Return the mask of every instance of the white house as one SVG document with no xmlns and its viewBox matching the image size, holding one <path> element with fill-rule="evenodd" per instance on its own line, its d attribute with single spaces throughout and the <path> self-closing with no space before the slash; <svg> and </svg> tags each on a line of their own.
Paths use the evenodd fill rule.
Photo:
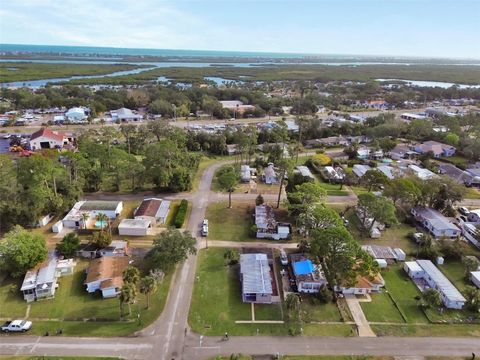
<svg viewBox="0 0 480 360">
<path fill-rule="evenodd" d="M 363 177 L 367 171 L 372 170 L 371 166 L 359 164 L 355 164 L 354 166 L 353 164 L 352 172 L 359 178 Z"/>
<path fill-rule="evenodd" d="M 65 113 L 65 117 L 71 122 L 76 123 L 85 123 L 88 117 L 87 114 L 88 110 L 84 108 L 80 107 L 75 107 L 70 109 Z"/>
<path fill-rule="evenodd" d="M 251 179 L 251 169 L 249 165 L 241 165 L 240 172 L 240 178 L 241 182 L 245 183 L 249 183 Z"/>
<path fill-rule="evenodd" d="M 129 250 L 127 241 L 117 240 L 115 240 L 110 243 L 110 245 L 104 248 L 100 249 L 96 251 L 96 255 L 107 257 L 118 256 L 128 256 L 129 254 Z"/>
<path fill-rule="evenodd" d="M 417 286 L 422 292 L 430 288 L 437 290 L 445 307 L 453 309 L 462 309 L 466 301 L 466 300 L 462 295 L 437 267 L 429 260 L 416 260 L 416 262 L 406 262 L 404 265 L 404 269 L 407 273 L 414 281 Z"/>
<path fill-rule="evenodd" d="M 145 219 L 150 221 L 152 226 L 156 224 L 165 224 L 169 213 L 171 202 L 167 200 L 163 200 L 158 198 L 148 198 L 143 200 L 139 207 L 134 211 L 134 219 Z"/>
<path fill-rule="evenodd" d="M 69 143 L 68 138 L 61 134 L 55 131 L 53 131 L 48 128 L 43 128 L 33 133 L 30 137 L 29 144 L 32 151 L 36 150 L 45 149 L 50 149 L 61 148 Z"/>
<path fill-rule="evenodd" d="M 269 163 L 267 167 L 264 170 L 263 179 L 265 183 L 270 185 L 273 184 L 277 184 L 278 182 L 277 174 L 276 174 L 273 163 Z"/>
<path fill-rule="evenodd" d="M 380 273 L 378 273 L 372 276 L 360 276 L 362 275 L 357 276 L 355 284 L 352 287 L 335 285 L 334 290 L 343 294 L 365 295 L 374 292 L 379 292 L 381 288 L 386 284 L 383 278 Z"/>
<path fill-rule="evenodd" d="M 408 169 L 416 176 L 422 180 L 425 180 L 437 177 L 437 175 L 431 171 L 425 168 L 421 168 L 418 166 L 413 164 L 409 164 L 411 165 L 408 165 Z"/>
<path fill-rule="evenodd" d="M 110 111 L 110 115 L 111 115 L 113 121 L 139 121 L 143 119 L 143 116 L 139 114 L 134 113 L 133 111 L 127 108 L 121 108 L 119 109 Z"/>
<path fill-rule="evenodd" d="M 119 201 L 78 201 L 72 208 L 66 216 L 62 220 L 63 226 L 67 228 L 72 228 L 76 229 L 80 228 L 93 227 L 98 228 L 106 224 L 97 224 L 96 216 L 101 213 L 106 215 L 111 220 L 115 219 L 123 211 L 123 202 Z"/>
<path fill-rule="evenodd" d="M 480 288 L 480 271 L 471 271 L 470 274 L 470 279 L 474 285 L 478 288 Z"/>
<path fill-rule="evenodd" d="M 119 235 L 128 236 L 145 236 L 148 234 L 148 230 L 151 226 L 151 221 L 146 219 L 122 219 L 118 227 Z"/>
<path fill-rule="evenodd" d="M 99 290 L 102 294 L 103 298 L 115 297 L 120 291 L 123 285 L 123 271 L 129 266 L 129 258 L 125 256 L 126 257 L 102 257 L 92 260 L 88 269 L 87 270 L 87 276 L 84 282 L 87 292 L 92 293 Z"/>
<path fill-rule="evenodd" d="M 447 238 L 455 238 L 461 235 L 461 230 L 447 218 L 443 215 L 434 209 L 417 206 L 417 207 L 412 208 L 411 212 L 415 219 L 417 221 L 421 224 L 436 238 L 446 237 Z"/>
</svg>

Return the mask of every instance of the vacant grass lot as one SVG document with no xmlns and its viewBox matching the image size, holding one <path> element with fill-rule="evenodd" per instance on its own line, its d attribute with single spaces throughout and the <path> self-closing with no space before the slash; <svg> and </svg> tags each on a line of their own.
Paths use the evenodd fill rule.
<svg viewBox="0 0 480 360">
<path fill-rule="evenodd" d="M 115 357 L 95 357 L 73 356 L 19 356 L 1 356 L 0 354 L 0 359 L 5 360 L 89 360 L 93 359 L 98 360 L 118 360 L 121 358 Z"/>
<path fill-rule="evenodd" d="M 426 323 L 428 322 L 422 310 L 417 305 L 416 296 L 420 295 L 420 292 L 401 267 L 401 265 L 391 265 L 382 274 L 386 283 L 385 288 L 396 302 L 406 319 L 408 323 Z"/>
<path fill-rule="evenodd" d="M 218 203 L 211 203 L 207 208 L 206 213 L 206 217 L 209 221 L 209 236 L 208 234 L 209 239 L 232 241 L 252 241 L 256 238 L 251 237 L 249 233 L 253 222 L 254 203 L 248 203 L 232 202 L 232 208 L 228 209 L 228 202 L 220 202 Z"/>
<path fill-rule="evenodd" d="M 400 325 L 371 325 L 372 330 L 379 336 L 420 336 L 424 337 L 433 336 L 470 337 L 480 337 L 480 325 L 466 324 L 452 325 L 454 324 L 436 324 L 414 325 L 410 324 Z"/>
<path fill-rule="evenodd" d="M 396 307 L 392 300 L 384 289 L 381 293 L 375 294 L 371 294 L 372 302 L 360 302 L 363 311 L 368 320 L 374 322 L 384 322 L 403 323 L 404 321 L 400 313 Z"/>
<path fill-rule="evenodd" d="M 350 223 L 348 227 L 354 238 L 358 239 L 361 244 L 372 244 L 384 246 L 397 247 L 403 249 L 408 255 L 412 255 L 416 253 L 416 246 L 413 241 L 409 240 L 407 237 L 408 233 L 415 231 L 415 228 L 402 223 L 388 228 L 381 232 L 381 238 L 377 239 L 371 239 L 363 230 L 362 232 L 363 227 L 353 208 L 346 212 L 346 217 Z"/>
<path fill-rule="evenodd" d="M 84 270 L 88 266 L 88 261 L 79 261 L 73 275 L 60 278 L 58 288 L 53 299 L 43 300 L 31 303 L 29 317 L 33 322 L 32 333 L 39 334 L 61 328 L 66 335 L 96 335 L 103 336 L 126 335 L 142 328 L 156 319 L 163 309 L 170 285 L 171 275 L 165 277 L 155 293 L 151 295 L 150 309 L 146 309 L 146 297 L 140 293 L 136 304 L 132 306 L 132 315 L 125 321 L 119 321 L 120 309 L 119 299 L 102 299 L 99 294 L 88 294 L 83 283 L 85 276 Z M 25 318 L 28 304 L 24 301 L 19 289 L 22 279 L 18 280 L 5 279 L 0 285 L 0 318 Z M 140 313 L 141 325 L 136 321 L 138 312 Z M 86 318 L 90 322 L 82 322 Z"/>
<path fill-rule="evenodd" d="M 235 324 L 235 320 L 251 320 L 251 305 L 242 302 L 241 295 L 241 285 L 238 274 L 238 267 L 229 267 L 225 265 L 224 253 L 226 249 L 222 248 L 208 248 L 200 251 L 198 255 L 197 272 L 198 279 L 194 287 L 189 316 L 189 324 L 195 332 L 207 335 L 223 335 L 226 331 L 232 335 L 255 335 L 258 328 L 261 335 L 288 335 L 288 324 Z M 307 324 L 303 325 L 305 335 L 330 336 L 347 336 L 352 335 L 352 326 L 344 324 L 334 325 L 324 324 L 320 325 Z M 277 320 L 281 319 L 280 305 L 262 305 L 255 307 L 257 320 Z M 321 316 L 319 312 L 313 317 L 319 319 L 326 319 L 332 315 Z M 337 315 L 335 321 L 339 320 Z"/>
</svg>

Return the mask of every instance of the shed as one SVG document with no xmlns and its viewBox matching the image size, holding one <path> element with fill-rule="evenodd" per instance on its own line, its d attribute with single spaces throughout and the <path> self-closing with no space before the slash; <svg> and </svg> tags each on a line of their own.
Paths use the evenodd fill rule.
<svg viewBox="0 0 480 360">
<path fill-rule="evenodd" d="M 444 258 L 439 256 L 439 257 L 436 258 L 436 264 L 439 265 L 443 265 L 444 263 Z"/>
<path fill-rule="evenodd" d="M 130 236 L 143 236 L 147 235 L 148 229 L 151 225 L 151 221 L 144 219 L 123 219 L 120 223 L 118 227 L 119 235 Z"/>
<path fill-rule="evenodd" d="M 55 233 L 60 233 L 63 229 L 63 222 L 60 220 L 58 221 L 54 224 L 52 226 L 52 232 Z"/>
<path fill-rule="evenodd" d="M 374 261 L 378 264 L 381 269 L 386 268 L 388 265 L 387 261 L 384 259 L 375 259 Z"/>
<path fill-rule="evenodd" d="M 38 220 L 37 227 L 42 227 L 48 224 L 53 217 L 52 215 L 48 214 L 42 217 Z"/>
</svg>

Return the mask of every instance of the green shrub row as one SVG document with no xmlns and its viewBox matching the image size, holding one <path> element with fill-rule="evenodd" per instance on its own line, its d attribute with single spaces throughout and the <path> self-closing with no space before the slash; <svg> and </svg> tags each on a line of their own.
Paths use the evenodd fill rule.
<svg viewBox="0 0 480 360">
<path fill-rule="evenodd" d="M 188 206 L 188 201 L 184 199 L 181 201 L 174 220 L 174 226 L 177 228 L 181 228 L 183 225 L 186 217 Z"/>
</svg>

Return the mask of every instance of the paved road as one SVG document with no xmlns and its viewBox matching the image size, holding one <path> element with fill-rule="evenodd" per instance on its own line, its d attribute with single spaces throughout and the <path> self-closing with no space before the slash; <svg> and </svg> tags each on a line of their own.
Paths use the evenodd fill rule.
<svg viewBox="0 0 480 360">
<path fill-rule="evenodd" d="M 188 314 L 195 274 L 196 256 L 190 256 L 184 263 L 179 265 L 173 278 L 171 287 L 163 313 L 154 323 L 131 337 L 101 338 L 11 336 L 0 337 L 0 354 L 27 355 L 55 355 L 116 356 L 128 359 L 154 359 L 158 360 L 185 359 L 203 359 L 221 354 L 241 353 L 260 354 L 319 354 L 423 355 L 439 355 L 450 356 L 469 355 L 473 351 L 480 353 L 480 341 L 476 338 L 397 338 L 393 337 L 375 338 L 288 337 L 233 337 L 228 341 L 220 341 L 219 337 L 202 337 L 188 330 Z M 200 223 L 204 216 L 207 205 L 215 196 L 210 190 L 211 181 L 215 172 L 223 163 L 217 163 L 206 169 L 202 177 L 198 191 L 187 196 L 192 203 L 192 209 L 187 228 L 197 237 Z M 204 241 L 199 240 L 197 244 L 198 248 L 204 247 Z M 266 246 L 258 243 L 246 243 L 250 246 Z M 296 244 L 284 244 L 290 247 Z"/>
</svg>

